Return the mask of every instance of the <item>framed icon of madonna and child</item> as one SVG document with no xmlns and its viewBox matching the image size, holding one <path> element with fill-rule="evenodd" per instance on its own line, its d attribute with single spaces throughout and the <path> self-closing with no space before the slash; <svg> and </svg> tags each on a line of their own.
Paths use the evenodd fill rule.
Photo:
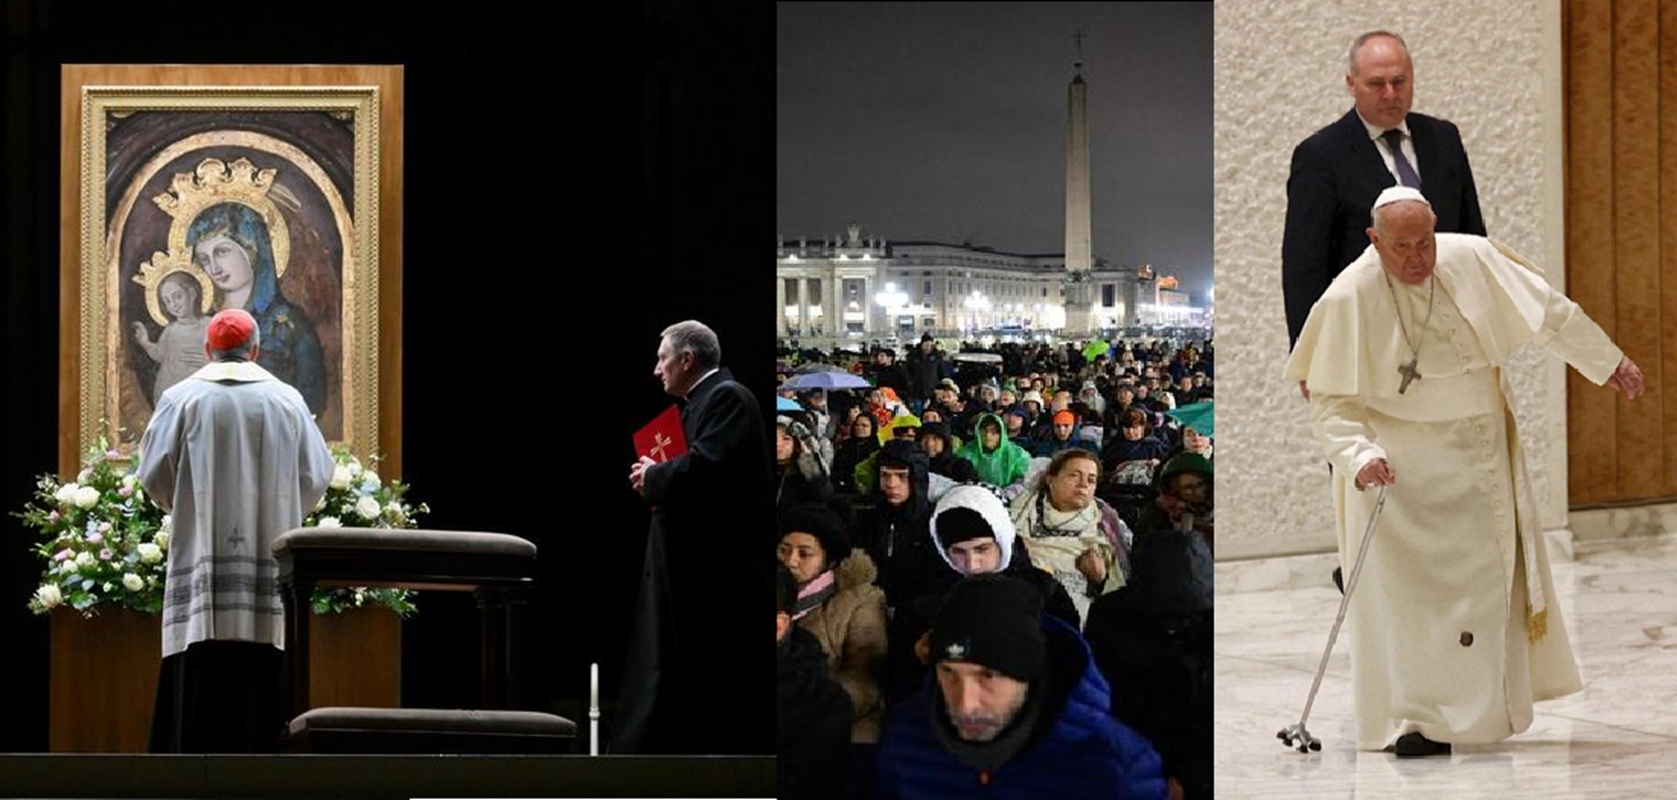
<svg viewBox="0 0 1677 800">
<path fill-rule="evenodd" d="M 399 121 L 387 116 L 401 90 L 400 67 L 205 67 L 65 66 L 65 220 L 65 239 L 63 340 L 66 359 L 61 382 L 61 462 L 78 457 L 100 439 L 115 448 L 138 441 L 161 394 L 205 365 L 204 334 L 209 317 L 221 309 L 242 308 L 256 318 L 262 338 L 256 363 L 300 392 L 328 440 L 391 460 L 399 416 L 399 375 L 380 373 L 399 366 L 400 261 L 399 232 Z M 68 441 L 70 419 L 78 420 L 74 441 Z"/>
</svg>

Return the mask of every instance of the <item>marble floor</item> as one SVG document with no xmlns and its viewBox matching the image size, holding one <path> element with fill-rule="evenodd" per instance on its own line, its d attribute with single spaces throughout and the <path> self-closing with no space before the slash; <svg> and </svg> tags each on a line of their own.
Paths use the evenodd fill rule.
<svg viewBox="0 0 1677 800">
<path fill-rule="evenodd" d="M 1274 736 L 1281 727 L 1297 722 L 1336 612 L 1339 595 L 1323 572 L 1320 587 L 1222 594 L 1217 596 L 1215 796 L 1235 798 L 1570 798 L 1677 797 L 1677 534 L 1643 539 L 1578 543 L 1574 561 L 1552 565 L 1558 592 L 1586 688 L 1583 692 L 1536 705 L 1531 729 L 1496 745 L 1458 746 L 1450 757 L 1399 760 L 1389 754 L 1356 751 L 1346 635 L 1342 632 L 1307 726 L 1323 742 L 1323 752 L 1305 755 L 1284 747 Z"/>
</svg>

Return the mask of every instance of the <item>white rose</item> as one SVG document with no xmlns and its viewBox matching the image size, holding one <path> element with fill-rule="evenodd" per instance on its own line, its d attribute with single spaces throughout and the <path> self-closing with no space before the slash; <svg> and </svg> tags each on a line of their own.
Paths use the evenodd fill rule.
<svg viewBox="0 0 1677 800">
<path fill-rule="evenodd" d="M 355 479 L 348 466 L 338 464 L 335 468 L 329 483 L 331 488 L 340 490 L 348 488 Z"/>
<path fill-rule="evenodd" d="M 342 524 L 340 518 L 328 516 L 319 519 L 316 527 L 323 529 L 332 529 L 341 528 Z"/>
<path fill-rule="evenodd" d="M 86 484 L 93 474 L 91 468 L 84 468 L 78 475 L 77 482 L 81 484 Z"/>
<path fill-rule="evenodd" d="M 160 531 L 165 533 L 172 530 L 172 514 L 166 514 L 162 519 L 160 526 Z"/>
<path fill-rule="evenodd" d="M 73 482 L 62 485 L 54 494 L 55 499 L 60 503 L 67 504 L 73 501 L 76 491 L 80 488 L 78 484 Z"/>
<path fill-rule="evenodd" d="M 138 575 L 133 573 L 125 573 L 122 579 L 123 586 L 130 591 L 139 591 L 144 588 L 145 584 L 144 580 Z"/>
<path fill-rule="evenodd" d="M 376 472 L 369 470 L 365 470 L 361 479 L 364 485 L 370 490 L 376 490 L 380 487 L 381 483 L 380 479 Z"/>
<path fill-rule="evenodd" d="M 97 489 L 87 486 L 82 486 L 75 491 L 73 501 L 79 507 L 85 509 L 89 509 L 96 505 L 99 501 L 101 494 Z"/>
<path fill-rule="evenodd" d="M 74 560 L 77 565 L 81 567 L 90 567 L 95 563 L 95 559 L 92 553 L 84 551 L 78 554 Z"/>
<path fill-rule="evenodd" d="M 379 516 L 381 511 L 381 507 L 378 501 L 372 497 L 364 496 L 357 501 L 355 507 L 355 512 L 359 515 L 370 520 L 376 520 Z"/>
<path fill-rule="evenodd" d="M 156 563 L 163 559 L 164 553 L 161 546 L 155 543 L 142 543 L 136 548 L 142 562 L 149 564 Z M 156 538 L 163 538 L 163 534 L 159 534 Z"/>
<path fill-rule="evenodd" d="M 158 548 L 167 548 L 170 537 L 168 530 L 163 530 L 154 535 L 153 540 Z"/>
<path fill-rule="evenodd" d="M 35 598 L 42 607 L 49 609 L 56 607 L 62 603 L 62 593 L 56 585 L 48 584 L 39 587 L 35 593 Z"/>
<path fill-rule="evenodd" d="M 363 472 L 364 468 L 358 458 L 351 456 L 348 467 L 353 478 L 359 478 Z"/>
</svg>

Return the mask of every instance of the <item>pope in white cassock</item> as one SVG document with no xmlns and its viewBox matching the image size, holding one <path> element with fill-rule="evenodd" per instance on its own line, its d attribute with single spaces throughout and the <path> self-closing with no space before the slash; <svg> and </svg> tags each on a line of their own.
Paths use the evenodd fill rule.
<svg viewBox="0 0 1677 800">
<path fill-rule="evenodd" d="M 1417 189 L 1393 186 L 1375 202 L 1369 248 L 1339 275 L 1312 310 L 1285 370 L 1287 378 L 1305 382 L 1315 436 L 1331 463 L 1341 560 L 1348 574 L 1378 494 L 1364 488 L 1388 484 L 1388 497 L 1348 612 L 1359 748 L 1415 756 L 1448 753 L 1450 743 L 1490 743 L 1526 730 L 1532 722 L 1532 702 L 1581 691 L 1582 685 L 1555 597 L 1543 536 L 1501 369 L 1519 346 L 1540 343 L 1592 381 L 1636 397 L 1644 390 L 1641 372 L 1576 304 L 1548 284 L 1539 269 L 1499 243 L 1475 235 L 1435 234 L 1432 208 Z"/>
</svg>

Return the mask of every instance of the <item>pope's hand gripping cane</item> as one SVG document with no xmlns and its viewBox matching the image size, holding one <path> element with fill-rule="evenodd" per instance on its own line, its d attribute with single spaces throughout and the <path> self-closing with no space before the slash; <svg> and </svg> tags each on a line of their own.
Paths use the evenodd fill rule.
<svg viewBox="0 0 1677 800">
<path fill-rule="evenodd" d="M 1308 732 L 1305 725 L 1322 681 L 1332 649 L 1347 612 L 1348 605 L 1358 581 L 1364 560 L 1368 554 L 1369 546 L 1386 499 L 1388 486 L 1382 485 L 1363 537 L 1356 560 L 1350 573 L 1346 578 L 1344 590 L 1336 618 L 1299 722 L 1282 729 L 1276 734 L 1283 744 L 1302 753 L 1321 750 L 1321 741 Z"/>
</svg>

